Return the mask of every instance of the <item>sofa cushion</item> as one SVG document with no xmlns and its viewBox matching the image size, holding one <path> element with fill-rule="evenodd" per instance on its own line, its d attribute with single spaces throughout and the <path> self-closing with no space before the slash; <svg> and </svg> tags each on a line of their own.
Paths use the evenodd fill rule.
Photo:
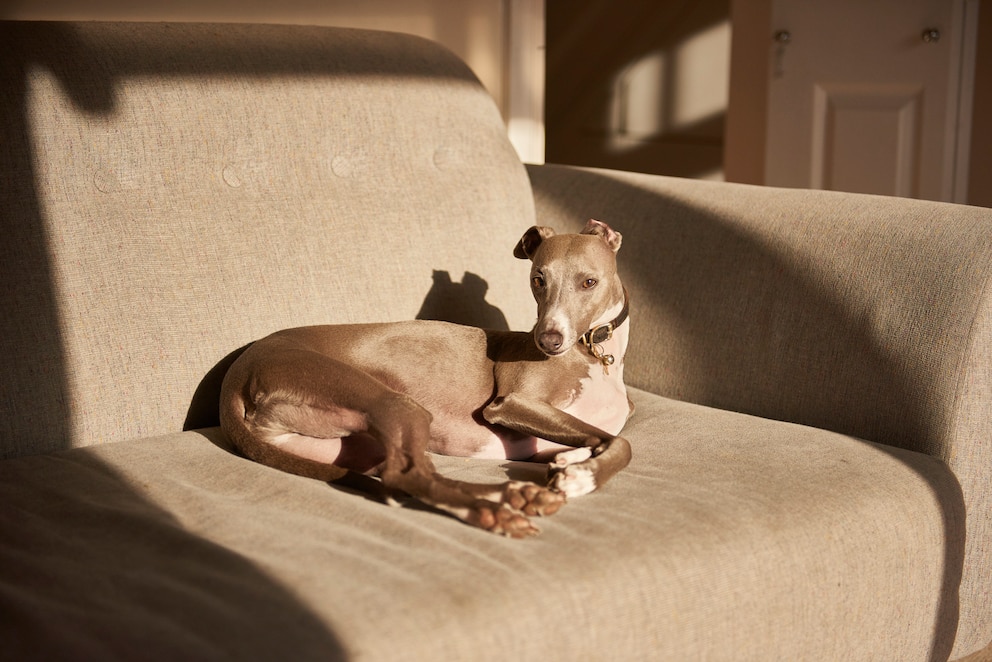
<svg viewBox="0 0 992 662">
<path fill-rule="evenodd" d="M 378 660 L 497 659 L 676 659 L 689 650 L 699 659 L 756 660 L 782 659 L 921 660 L 946 657 L 951 642 L 933 633 L 953 633 L 960 566 L 963 515 L 957 483 L 943 464 L 932 458 L 834 433 L 686 404 L 634 390 L 637 411 L 624 432 L 635 449 L 631 466 L 598 492 L 572 501 L 558 514 L 539 522 L 543 534 L 527 541 L 501 539 L 422 508 L 391 508 L 358 492 L 278 472 L 231 454 L 216 428 L 0 462 L 0 530 L 12 533 L 0 545 L 0 639 L 14 656 L 104 659 L 209 659 L 227 657 Z M 472 480 L 541 477 L 540 465 L 437 457 L 444 474 Z"/>
</svg>

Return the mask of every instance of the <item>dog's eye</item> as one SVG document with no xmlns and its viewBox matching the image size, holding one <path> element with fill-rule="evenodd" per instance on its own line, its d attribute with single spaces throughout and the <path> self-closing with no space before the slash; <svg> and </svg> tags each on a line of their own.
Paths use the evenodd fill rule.
<svg viewBox="0 0 992 662">
<path fill-rule="evenodd" d="M 594 287 L 598 284 L 598 280 L 591 278 L 585 280 L 582 284 L 583 289 L 590 289 Z"/>
<path fill-rule="evenodd" d="M 532 287 L 536 289 L 540 289 L 544 287 L 545 283 L 544 277 L 540 275 L 536 275 L 532 277 Z"/>
</svg>

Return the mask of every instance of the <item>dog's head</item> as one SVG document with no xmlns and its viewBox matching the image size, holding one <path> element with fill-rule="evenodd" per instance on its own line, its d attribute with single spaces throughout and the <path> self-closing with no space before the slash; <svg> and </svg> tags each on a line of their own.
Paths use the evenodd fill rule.
<svg viewBox="0 0 992 662">
<path fill-rule="evenodd" d="M 552 356 L 561 354 L 571 349 L 583 334 L 593 326 L 607 322 L 616 315 L 624 300 L 623 287 L 617 273 L 616 256 L 623 236 L 601 221 L 590 220 L 580 234 L 557 235 L 550 227 L 534 226 L 527 230 L 514 249 L 515 258 L 532 260 L 531 288 L 538 305 L 538 319 L 534 329 L 535 342 L 541 351 Z"/>
</svg>

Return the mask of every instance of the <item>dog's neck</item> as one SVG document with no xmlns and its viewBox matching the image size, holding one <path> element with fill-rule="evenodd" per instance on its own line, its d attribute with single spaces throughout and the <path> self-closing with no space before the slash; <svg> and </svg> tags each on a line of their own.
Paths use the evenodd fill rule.
<svg viewBox="0 0 992 662">
<path fill-rule="evenodd" d="M 627 348 L 629 332 L 629 297 L 625 287 L 623 293 L 623 299 L 605 312 L 601 318 L 584 334 L 580 338 L 578 345 L 603 365 L 605 373 L 609 374 L 610 367 L 616 365 L 618 369 L 622 367 L 623 359 Z"/>
</svg>

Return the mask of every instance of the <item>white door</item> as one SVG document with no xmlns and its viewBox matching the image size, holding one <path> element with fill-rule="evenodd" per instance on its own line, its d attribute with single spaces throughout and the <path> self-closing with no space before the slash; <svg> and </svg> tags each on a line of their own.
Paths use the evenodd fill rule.
<svg viewBox="0 0 992 662">
<path fill-rule="evenodd" d="M 967 113 L 959 117 L 962 71 L 970 71 L 964 57 L 966 0 L 773 0 L 772 11 L 771 76 L 769 96 L 765 182 L 770 185 L 862 192 L 950 201 L 955 198 L 955 178 L 962 176 L 958 145 L 960 129 L 968 130 Z"/>
</svg>

